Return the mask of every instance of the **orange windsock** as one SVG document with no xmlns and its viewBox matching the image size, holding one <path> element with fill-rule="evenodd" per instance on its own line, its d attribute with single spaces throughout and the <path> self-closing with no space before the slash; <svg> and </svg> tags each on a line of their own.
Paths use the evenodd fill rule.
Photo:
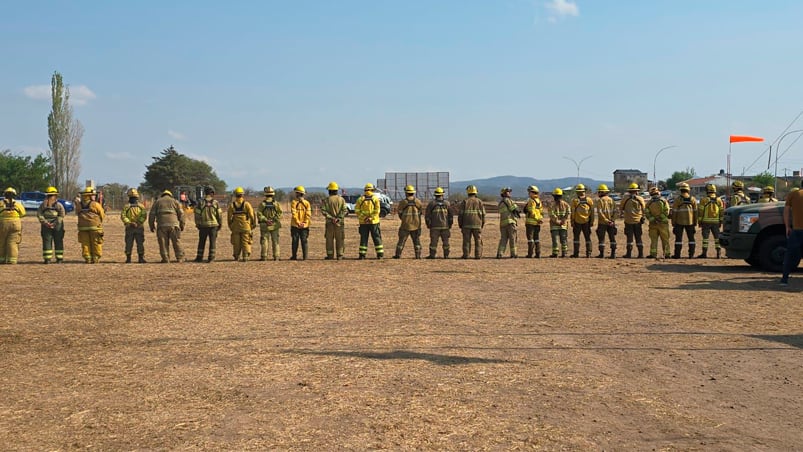
<svg viewBox="0 0 803 452">
<path fill-rule="evenodd" d="M 763 142 L 764 138 L 760 137 L 748 136 L 734 135 L 730 135 L 730 143 L 741 142 Z"/>
</svg>

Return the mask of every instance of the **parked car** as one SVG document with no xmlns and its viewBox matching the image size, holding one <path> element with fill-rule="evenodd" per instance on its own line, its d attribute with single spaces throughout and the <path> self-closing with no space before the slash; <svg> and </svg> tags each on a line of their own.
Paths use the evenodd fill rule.
<svg viewBox="0 0 803 452">
<path fill-rule="evenodd" d="M 384 218 L 386 216 L 391 212 L 393 203 L 390 197 L 378 190 L 373 193 L 380 198 L 380 217 Z M 362 195 L 343 195 L 343 197 L 346 201 L 346 206 L 350 214 L 355 213 L 355 205 L 358 199 Z"/>
<path fill-rule="evenodd" d="M 47 195 L 43 192 L 37 191 L 25 192 L 20 193 L 18 200 L 22 203 L 26 210 L 37 210 L 40 205 Z M 59 198 L 58 200 L 63 206 L 67 213 L 74 211 L 74 206 L 72 202 L 64 199 Z"/>
</svg>

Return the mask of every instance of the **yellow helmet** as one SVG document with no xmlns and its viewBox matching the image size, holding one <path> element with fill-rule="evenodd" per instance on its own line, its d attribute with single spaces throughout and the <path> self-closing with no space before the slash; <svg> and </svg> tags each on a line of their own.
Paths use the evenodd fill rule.
<svg viewBox="0 0 803 452">
<path fill-rule="evenodd" d="M 765 188 L 764 186 L 763 193 L 766 194 L 774 194 L 774 187 L 770 186 L 766 186 Z"/>
<path fill-rule="evenodd" d="M 328 184 L 327 189 L 329 191 L 338 191 L 339 189 L 339 185 L 335 182 L 333 181 Z"/>
<path fill-rule="evenodd" d="M 415 187 L 412 185 L 407 185 L 404 190 L 406 194 L 415 194 L 416 192 Z"/>
<path fill-rule="evenodd" d="M 15 196 L 17 195 L 17 193 L 15 189 L 11 187 L 9 187 L 5 189 L 4 194 L 9 193 L 10 193 Z"/>
<path fill-rule="evenodd" d="M 503 194 L 508 193 L 512 192 L 512 188 L 510 187 L 504 187 L 500 189 L 500 195 L 505 195 Z"/>
<path fill-rule="evenodd" d="M 628 189 L 628 191 L 637 190 L 639 190 L 639 186 L 637 183 L 633 182 L 634 183 L 629 184 Z"/>
<path fill-rule="evenodd" d="M 604 193 L 605 193 L 609 192 L 609 189 L 607 185 L 605 184 L 600 184 L 597 189 L 597 192 Z"/>
<path fill-rule="evenodd" d="M 555 196 L 562 196 L 563 194 L 563 190 L 560 188 L 555 188 L 554 190 L 553 188 L 552 195 Z"/>
<path fill-rule="evenodd" d="M 738 180 L 737 180 L 732 183 L 732 188 L 735 189 L 742 189 L 744 188 L 744 184 L 742 181 Z"/>
<path fill-rule="evenodd" d="M 583 184 L 577 184 L 575 188 L 575 191 L 578 192 L 585 192 L 586 190 L 585 185 Z"/>
<path fill-rule="evenodd" d="M 56 187 L 52 186 L 50 186 L 46 188 L 45 193 L 48 195 L 58 195 L 59 193 Z"/>
<path fill-rule="evenodd" d="M 82 195 L 87 196 L 96 194 L 94 187 L 88 186 L 90 187 L 85 187 L 85 188 L 81 193 Z M 165 191 L 168 193 L 169 193 L 169 191 Z"/>
<path fill-rule="evenodd" d="M 474 195 L 478 194 L 478 190 L 476 186 L 474 185 L 470 185 L 466 187 L 466 193 L 469 194 L 474 194 Z"/>
<path fill-rule="evenodd" d="M 241 187 L 237 187 L 233 190 L 233 194 L 237 195 L 240 194 L 244 194 L 244 189 Z"/>
<path fill-rule="evenodd" d="M 527 190 L 529 193 L 533 193 L 538 194 L 540 191 L 538 187 L 534 185 L 532 185 L 528 187 Z"/>
<path fill-rule="evenodd" d="M 275 195 L 275 191 L 273 187 L 271 186 L 266 186 L 265 188 L 264 186 L 263 192 L 265 196 L 273 196 Z"/>
<path fill-rule="evenodd" d="M 373 191 L 375 188 L 373 184 L 371 183 L 366 183 L 364 187 L 364 191 L 368 192 L 369 191 Z"/>
<path fill-rule="evenodd" d="M 137 189 L 135 188 L 129 188 L 127 192 L 127 195 L 130 199 L 131 197 L 135 198 L 139 198 L 140 196 Z"/>
<path fill-rule="evenodd" d="M 305 194 L 306 192 L 305 187 L 300 185 L 294 188 L 294 192 L 300 194 Z"/>
<path fill-rule="evenodd" d="M 164 190 L 161 195 L 162 196 L 166 196 L 164 195 L 170 196 L 172 197 L 173 195 L 171 191 L 169 190 Z"/>
<path fill-rule="evenodd" d="M 706 185 L 706 192 L 709 193 L 716 193 L 717 189 L 716 190 L 716 185 L 710 183 Z"/>
<path fill-rule="evenodd" d="M 443 196 L 444 194 L 444 190 L 442 187 L 438 187 L 436 188 L 435 188 L 434 192 L 433 192 L 435 196 Z"/>
<path fill-rule="evenodd" d="M 653 196 L 658 195 L 660 195 L 660 191 L 657 186 L 656 188 L 655 186 L 651 188 L 650 187 L 649 194 Z"/>
<path fill-rule="evenodd" d="M 690 188 L 689 184 L 684 182 L 681 182 L 677 184 L 677 188 L 681 191 L 686 191 L 690 190 Z"/>
</svg>

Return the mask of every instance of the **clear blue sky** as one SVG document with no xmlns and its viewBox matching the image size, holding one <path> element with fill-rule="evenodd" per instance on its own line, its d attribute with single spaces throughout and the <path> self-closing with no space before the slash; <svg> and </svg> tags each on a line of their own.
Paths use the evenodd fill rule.
<svg viewBox="0 0 803 452">
<path fill-rule="evenodd" d="M 725 168 L 729 134 L 757 135 L 773 140 L 803 108 L 803 2 L 793 0 L 623 1 L 560 0 L 314 1 L 44 1 L 4 2 L 0 16 L 0 148 L 31 155 L 47 150 L 47 90 L 53 70 L 61 72 L 73 91 L 74 114 L 86 128 L 82 149 L 82 178 L 137 185 L 152 157 L 172 143 L 182 153 L 208 161 L 230 186 L 325 185 L 330 179 L 352 187 L 383 176 L 385 171 L 450 171 L 453 181 L 507 174 L 548 178 L 576 175 L 575 160 L 592 155 L 581 167 L 582 176 L 610 181 L 616 168 L 638 168 L 651 174 L 657 149 L 677 144 L 658 158 L 659 179 L 690 166 L 703 176 Z M 745 143 L 733 146 L 732 171 L 738 175 L 766 149 L 766 144 Z M 799 169 L 803 164 L 803 139 L 780 161 L 779 168 Z M 765 170 L 766 157 L 748 173 Z M 793 128 L 803 128 L 803 117 Z"/>
</svg>

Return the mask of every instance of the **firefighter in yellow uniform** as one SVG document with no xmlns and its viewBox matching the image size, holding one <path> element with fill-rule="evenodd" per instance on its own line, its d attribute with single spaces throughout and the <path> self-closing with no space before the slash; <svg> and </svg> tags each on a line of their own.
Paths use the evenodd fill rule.
<svg viewBox="0 0 803 452">
<path fill-rule="evenodd" d="M 429 229 L 430 235 L 429 254 L 426 259 L 435 259 L 437 251 L 437 246 L 439 239 L 442 241 L 443 257 L 447 259 L 450 253 L 450 244 L 451 228 L 453 224 L 453 216 L 450 210 L 450 203 L 444 199 L 445 192 L 442 187 L 436 187 L 433 193 L 435 198 L 426 206 L 424 217 L 426 225 Z"/>
<path fill-rule="evenodd" d="M 150 210 L 148 219 L 150 232 L 156 232 L 161 256 L 161 263 L 168 263 L 170 256 L 170 245 L 172 242 L 174 253 L 176 258 L 176 262 L 184 262 L 184 255 L 183 248 L 181 244 L 181 233 L 184 229 L 185 225 L 184 211 L 179 202 L 173 198 L 172 192 L 168 190 L 164 190 L 160 196 L 153 204 Z"/>
<path fill-rule="evenodd" d="M 486 212 L 484 207 L 484 203 L 478 197 L 478 191 L 477 187 L 473 185 L 469 185 L 466 189 L 467 197 L 460 204 L 458 210 L 458 224 L 462 233 L 462 259 L 468 259 L 471 251 L 472 237 L 474 241 L 474 259 L 481 259 L 483 252 L 482 233 L 485 223 Z"/>
<path fill-rule="evenodd" d="M 211 186 L 204 187 L 204 198 L 197 203 L 194 208 L 194 217 L 199 236 L 196 254 L 194 262 L 202 262 L 207 240 L 209 244 L 207 263 L 213 262 L 216 257 L 216 246 L 218 234 L 223 225 L 222 212 L 218 201 L 214 199 L 215 193 L 215 189 Z"/>
<path fill-rule="evenodd" d="M 101 204 L 94 200 L 95 192 L 94 188 L 87 186 L 81 194 L 81 201 L 77 207 L 78 211 L 78 238 L 82 248 L 82 255 L 86 263 L 98 263 L 102 255 L 103 233 L 103 226 L 102 224 L 105 219 L 105 212 Z"/>
<path fill-rule="evenodd" d="M 345 218 L 348 212 L 345 199 L 339 195 L 339 185 L 335 182 L 330 182 L 327 187 L 329 196 L 322 201 L 321 211 L 326 221 L 325 228 L 325 234 L 326 256 L 325 260 L 342 259 L 345 251 Z"/>
<path fill-rule="evenodd" d="M 241 186 L 234 189 L 234 198 L 228 206 L 227 215 L 228 226 L 231 232 L 231 243 L 233 247 L 233 256 L 235 261 L 245 262 L 249 260 L 251 254 L 253 238 L 252 231 L 257 226 L 256 217 L 253 208 L 249 202 L 244 199 L 244 190 Z"/>
<path fill-rule="evenodd" d="M 42 239 L 43 251 L 43 259 L 45 264 L 49 264 L 55 256 L 56 263 L 63 263 L 64 247 L 64 218 L 66 214 L 64 207 L 58 200 L 58 191 L 55 187 L 51 186 L 46 189 L 46 198 L 40 205 L 37 210 L 37 217 L 40 223 L 40 230 Z"/>
<path fill-rule="evenodd" d="M 721 250 L 719 241 L 720 229 L 724 219 L 724 213 L 725 207 L 723 201 L 717 197 L 716 186 L 712 184 L 706 184 L 707 196 L 701 200 L 698 206 L 698 219 L 702 234 L 702 251 L 698 258 L 707 258 L 707 254 L 709 245 L 709 236 L 713 234 L 713 238 L 717 259 L 721 258 Z"/>
<path fill-rule="evenodd" d="M 21 230 L 22 232 L 21 218 L 26 215 L 26 210 L 22 204 L 14 199 L 17 195 L 16 189 L 9 187 L 4 192 L 3 209 L 0 213 L 0 264 L 17 264 L 19 252 L 19 245 L 21 242 Z"/>
<path fill-rule="evenodd" d="M 269 247 L 271 250 L 271 256 L 274 261 L 278 261 L 280 257 L 279 238 L 281 227 L 281 222 L 282 210 L 279 202 L 275 201 L 275 191 L 273 187 L 268 186 L 263 189 L 265 198 L 260 204 L 257 209 L 257 217 L 260 227 L 260 261 L 267 261 L 269 254 Z"/>
<path fill-rule="evenodd" d="M 644 258 L 643 252 L 644 248 L 642 238 L 642 226 L 646 220 L 644 213 L 646 206 L 644 199 L 638 194 L 639 188 L 638 184 L 634 182 L 628 186 L 628 194 L 624 197 L 620 203 L 620 209 L 623 215 L 625 227 L 625 234 L 627 240 L 625 258 L 631 258 L 634 244 L 636 245 L 638 253 L 638 258 Z"/>
<path fill-rule="evenodd" d="M 697 223 L 697 203 L 695 198 L 690 195 L 690 188 L 688 184 L 681 182 L 677 186 L 681 194 L 675 199 L 672 207 L 671 216 L 673 228 L 673 233 L 675 237 L 674 250 L 673 258 L 677 259 L 681 257 L 682 244 L 684 231 L 686 233 L 688 241 L 689 252 L 688 257 L 693 259 L 696 247 L 695 236 L 695 226 Z"/>
<path fill-rule="evenodd" d="M 650 198 L 646 205 L 645 214 L 649 224 L 650 252 L 648 257 L 653 258 L 658 258 L 658 240 L 660 239 L 663 246 L 663 257 L 667 259 L 671 257 L 670 242 L 669 223 L 670 207 L 668 201 L 661 197 L 660 190 L 656 187 L 650 188 Z"/>
<path fill-rule="evenodd" d="M 599 184 L 597 191 L 598 199 L 595 203 L 595 208 L 597 215 L 597 225 L 596 233 L 598 240 L 598 245 L 599 253 L 597 258 L 604 258 L 605 252 L 605 238 L 607 233 L 611 248 L 610 257 L 613 260 L 616 256 L 616 251 L 617 245 L 616 241 L 617 229 L 615 222 L 616 210 L 616 206 L 615 202 L 609 195 L 609 190 L 606 184 Z"/>
<path fill-rule="evenodd" d="M 127 193 L 129 202 L 123 206 L 120 217 L 125 229 L 125 251 L 126 259 L 125 263 L 131 263 L 131 258 L 134 242 L 136 242 L 138 255 L 138 263 L 145 263 L 144 255 L 145 251 L 144 247 L 145 231 L 144 227 L 147 221 L 147 211 L 144 205 L 139 201 L 140 197 L 137 189 L 131 188 Z"/>
<path fill-rule="evenodd" d="M 571 220 L 573 236 L 573 251 L 572 258 L 578 258 L 580 250 L 580 236 L 584 236 L 585 242 L 586 258 L 590 257 L 592 248 L 591 233 L 591 229 L 593 225 L 593 202 L 586 194 L 586 190 L 584 184 L 579 184 L 574 188 L 577 195 L 572 201 L 571 206 L 572 211 L 571 216 Z"/>
<path fill-rule="evenodd" d="M 540 232 L 543 221 L 543 208 L 539 193 L 539 187 L 532 185 L 527 188 L 529 198 L 524 208 L 525 214 L 525 233 L 528 244 L 527 258 L 540 258 Z"/>
<path fill-rule="evenodd" d="M 764 203 L 779 202 L 779 200 L 774 197 L 775 192 L 773 186 L 766 186 L 763 190 L 762 195 L 757 202 Z"/>
<path fill-rule="evenodd" d="M 518 207 L 511 198 L 512 187 L 505 187 L 500 190 L 501 199 L 498 204 L 500 226 L 500 238 L 498 246 L 496 258 L 500 259 L 505 252 L 508 243 L 510 247 L 510 258 L 517 258 L 517 249 L 516 245 L 517 239 L 517 223 L 520 213 Z"/>
<path fill-rule="evenodd" d="M 405 188 L 405 199 L 401 200 L 397 207 L 398 215 L 401 221 L 398 232 L 398 240 L 393 258 L 398 259 L 400 258 L 406 242 L 409 236 L 411 238 L 414 246 L 414 254 L 416 259 L 421 259 L 421 251 L 422 247 L 420 239 L 422 222 L 421 219 L 423 206 L 421 200 L 415 196 L 415 187 L 408 184 Z"/>
<path fill-rule="evenodd" d="M 368 240 L 369 234 L 373 241 L 377 259 L 383 259 L 384 252 L 380 228 L 380 201 L 379 197 L 374 195 L 374 187 L 372 183 L 367 183 L 364 188 L 364 195 L 358 199 L 355 205 L 355 210 L 358 218 L 360 239 L 358 259 L 365 259 L 367 254 Z"/>
<path fill-rule="evenodd" d="M 297 252 L 300 244 L 302 251 L 302 256 L 301 260 L 306 260 L 308 257 L 308 240 L 311 217 L 311 204 L 304 198 L 306 189 L 302 186 L 298 186 L 294 188 L 295 198 L 290 202 L 291 220 L 291 255 L 290 260 L 298 260 Z"/>
<path fill-rule="evenodd" d="M 736 180 L 732 184 L 733 193 L 729 201 L 729 207 L 733 207 L 745 204 L 751 204 L 750 198 L 744 193 L 744 185 L 742 181 Z"/>
<path fill-rule="evenodd" d="M 568 226 L 570 222 L 571 210 L 571 206 L 563 198 L 563 190 L 560 188 L 554 188 L 552 194 L 554 201 L 549 210 L 550 218 L 550 230 L 552 246 L 552 251 L 551 258 L 557 258 L 560 250 L 560 257 L 566 257 L 568 249 Z"/>
</svg>

